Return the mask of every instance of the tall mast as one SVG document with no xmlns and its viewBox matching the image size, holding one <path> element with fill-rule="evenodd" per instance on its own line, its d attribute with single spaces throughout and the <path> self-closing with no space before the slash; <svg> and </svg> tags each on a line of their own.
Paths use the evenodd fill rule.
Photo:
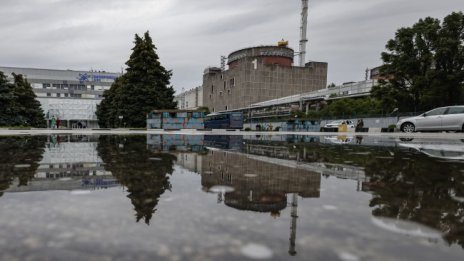
<svg viewBox="0 0 464 261">
<path fill-rule="evenodd" d="M 300 68 L 305 66 L 306 52 L 306 48 L 308 40 L 307 37 L 307 33 L 308 13 L 308 4 L 309 0 L 302 0 L 301 24 L 300 29 L 300 39 L 299 60 L 299 64 Z"/>
</svg>

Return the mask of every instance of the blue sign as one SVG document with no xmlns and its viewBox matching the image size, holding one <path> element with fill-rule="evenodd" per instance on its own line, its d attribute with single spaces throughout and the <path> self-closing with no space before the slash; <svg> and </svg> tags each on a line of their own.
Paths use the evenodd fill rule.
<svg viewBox="0 0 464 261">
<path fill-rule="evenodd" d="M 116 77 L 118 76 L 108 75 L 90 75 L 87 73 L 79 73 L 79 76 L 76 78 L 78 79 L 80 83 L 89 82 L 103 82 L 101 81 L 106 80 L 115 81 Z"/>
</svg>

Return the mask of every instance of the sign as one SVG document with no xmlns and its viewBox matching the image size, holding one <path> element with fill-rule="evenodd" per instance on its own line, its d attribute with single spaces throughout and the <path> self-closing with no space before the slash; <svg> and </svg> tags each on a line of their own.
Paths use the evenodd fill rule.
<svg viewBox="0 0 464 261">
<path fill-rule="evenodd" d="M 117 77 L 117 76 L 112 75 L 94 74 L 83 73 L 79 73 L 79 76 L 76 78 L 78 79 L 80 83 L 89 82 L 114 82 Z"/>
</svg>

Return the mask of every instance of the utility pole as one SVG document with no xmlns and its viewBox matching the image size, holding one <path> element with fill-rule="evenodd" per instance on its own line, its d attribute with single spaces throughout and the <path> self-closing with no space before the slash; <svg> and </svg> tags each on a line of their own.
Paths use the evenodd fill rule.
<svg viewBox="0 0 464 261">
<path fill-rule="evenodd" d="M 302 0 L 301 24 L 300 29 L 300 39 L 299 60 L 299 64 L 300 68 L 305 66 L 306 54 L 306 48 L 308 40 L 307 37 L 307 33 L 308 13 L 308 8 L 309 10 L 308 4 L 309 0 Z"/>
</svg>

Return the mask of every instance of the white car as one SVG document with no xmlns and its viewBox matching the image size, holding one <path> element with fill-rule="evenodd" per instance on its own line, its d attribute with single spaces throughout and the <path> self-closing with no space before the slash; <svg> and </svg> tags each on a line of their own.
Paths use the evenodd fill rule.
<svg viewBox="0 0 464 261">
<path fill-rule="evenodd" d="M 356 128 L 355 127 L 355 125 L 353 121 L 349 120 L 336 120 L 329 123 L 328 123 L 323 127 L 326 128 L 337 128 L 343 124 L 347 124 L 347 128 L 350 129 Z"/>
<path fill-rule="evenodd" d="M 418 116 L 407 118 L 401 120 L 396 124 L 396 128 L 404 132 L 410 133 L 418 131 L 464 131 L 464 106 L 450 106 L 448 107 L 443 107 L 432 110 Z"/>
</svg>

